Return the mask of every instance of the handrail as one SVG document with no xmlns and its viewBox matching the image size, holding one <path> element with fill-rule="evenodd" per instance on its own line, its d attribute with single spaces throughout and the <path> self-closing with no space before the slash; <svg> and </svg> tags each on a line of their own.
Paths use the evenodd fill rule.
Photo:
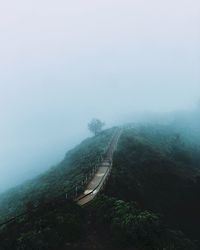
<svg viewBox="0 0 200 250">
<path fill-rule="evenodd" d="M 77 199 L 75 199 L 77 202 L 80 201 L 85 198 L 92 194 L 95 190 L 97 190 L 102 183 L 103 182 L 105 181 L 105 177 L 110 171 L 112 167 L 112 160 L 111 163 L 110 163 L 108 168 L 106 172 L 103 176 L 99 183 L 98 184 L 93 190 Z M 112 141 L 115 139 L 116 135 L 116 132 L 111 139 L 110 143 L 109 144 L 110 147 L 108 149 L 108 153 L 109 151 L 111 148 L 110 148 L 115 141 Z M 118 138 L 120 137 L 118 137 L 116 141 L 116 145 L 117 144 Z M 115 150 L 112 150 L 112 154 L 113 152 Z M 114 145 L 112 146 L 117 146 L 115 145 Z"/>
<path fill-rule="evenodd" d="M 103 177 L 97 186 L 96 186 L 94 190 L 93 190 L 89 193 L 83 196 L 76 200 L 76 201 L 80 201 L 81 200 L 89 195 L 90 195 L 101 185 L 104 180 L 106 175 L 111 171 L 112 167 L 112 160 L 106 172 L 103 176 Z M 6 221 L 2 223 L 0 223 L 0 227 L 9 223 L 25 215 L 30 213 L 30 211 L 26 211 L 26 212 L 20 214 L 14 217 L 13 217 Z M 116 135 L 116 134 L 115 132 L 111 139 L 108 145 L 107 154 L 109 151 L 111 146 L 114 139 Z M 33 210 L 38 208 L 39 206 L 40 205 L 36 206 L 32 209 L 33 212 Z M 69 193 L 73 190 L 75 189 L 73 188 L 72 188 L 68 190 Z M 97 163 L 96 165 L 99 164 L 101 163 Z"/>
<path fill-rule="evenodd" d="M 21 214 L 16 216 L 17 217 L 13 217 L 6 221 L 0 224 L 0 227 L 9 223 L 17 219 L 18 218 L 19 218 L 29 213 L 27 212 L 25 212 Z"/>
<path fill-rule="evenodd" d="M 66 196 L 67 198 L 65 199 L 72 199 L 76 200 L 77 196 L 77 192 L 75 191 L 78 186 L 82 186 L 82 181 L 79 181 L 81 182 L 75 184 L 74 187 L 70 188 L 71 189 L 67 190 Z M 104 156 L 104 154 L 108 154 L 109 151 L 113 141 L 116 135 L 116 133 L 118 129 L 117 127 L 111 138 L 109 142 L 108 143 L 107 150 L 103 149 L 105 150 L 103 154 Z M 101 164 L 100 162 L 95 165 L 97 166 Z M 102 159 L 102 155 L 101 153 L 101 157 Z M 76 193 L 75 195 L 73 194 Z"/>
<path fill-rule="evenodd" d="M 111 168 L 112 163 L 111 165 L 110 163 L 110 165 L 105 173 L 102 178 L 98 185 L 90 192 L 89 193 L 84 195 L 85 196 L 81 196 L 78 200 L 77 198 L 76 201 L 79 201 L 92 194 L 100 185 L 104 180 L 104 178 L 110 170 Z"/>
</svg>

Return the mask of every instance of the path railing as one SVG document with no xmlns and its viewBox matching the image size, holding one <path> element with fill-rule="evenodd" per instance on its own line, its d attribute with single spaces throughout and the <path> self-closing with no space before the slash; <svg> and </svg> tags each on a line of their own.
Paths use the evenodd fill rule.
<svg viewBox="0 0 200 250">
<path fill-rule="evenodd" d="M 99 167 L 101 166 L 102 168 L 104 162 L 105 163 L 109 164 L 109 165 L 106 171 L 102 177 L 100 181 L 95 188 L 88 193 L 86 194 L 84 194 L 84 190 L 82 190 L 82 196 L 80 193 L 75 200 L 75 201 L 81 204 L 81 200 L 82 200 L 82 204 L 84 204 L 84 205 L 90 201 L 92 199 L 89 199 L 86 203 L 84 200 L 85 198 L 90 196 L 92 197 L 91 195 L 95 194 L 95 196 L 103 189 L 110 175 L 112 168 L 112 166 L 113 154 L 116 148 L 120 135 L 122 130 L 121 129 L 117 129 L 112 138 L 110 142 L 108 147 L 107 152 L 104 159 L 102 160 L 102 164 L 99 165 Z"/>
<path fill-rule="evenodd" d="M 105 149 L 103 153 L 99 155 L 98 160 L 98 161 L 92 169 L 85 176 L 84 180 L 77 182 L 70 190 L 69 189 L 65 195 L 65 199 L 70 200 L 76 200 L 78 196 L 82 195 L 81 194 L 84 190 L 87 185 L 92 179 L 103 161 L 107 160 L 110 161 L 110 166 L 108 170 L 104 175 L 101 181 L 95 189 L 96 190 L 102 183 L 104 180 L 104 184 L 105 184 L 110 174 L 112 167 L 112 155 L 114 151 L 114 148 L 113 148 L 116 137 L 116 134 L 118 130 L 117 128 L 108 144 L 107 149 Z M 12 217 L 6 221 L 2 223 L 0 223 L 0 227 L 4 225 L 8 224 L 16 220 L 21 217 L 30 213 L 36 209 L 40 206 L 40 204 L 36 206 L 30 211 L 27 211 L 20 214 L 16 216 Z M 104 186 L 100 187 L 103 188 L 103 187 Z M 90 194 L 85 195 L 86 196 Z"/>
</svg>

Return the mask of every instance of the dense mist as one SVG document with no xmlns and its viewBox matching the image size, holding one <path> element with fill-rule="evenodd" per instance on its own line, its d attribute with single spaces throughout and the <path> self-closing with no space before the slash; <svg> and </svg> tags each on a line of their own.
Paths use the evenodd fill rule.
<svg viewBox="0 0 200 250">
<path fill-rule="evenodd" d="M 137 122 L 142 120 L 146 123 L 151 122 L 173 123 L 177 127 L 181 127 L 182 133 L 187 132 L 187 125 L 193 133 L 194 139 L 199 127 L 199 110 L 197 106 L 200 90 L 200 75 L 199 71 L 200 61 L 200 3 L 196 0 L 189 1 L 171 0 L 165 2 L 157 0 L 131 1 L 108 0 L 98 1 L 71 1 L 23 0 L 17 1 L 9 0 L 1 4 L 0 13 L 0 30 L 2 34 L 0 44 L 0 154 L 0 192 L 40 173 L 60 161 L 68 150 L 90 135 L 86 125 L 94 116 L 105 122 L 107 127 L 130 122 Z"/>
</svg>

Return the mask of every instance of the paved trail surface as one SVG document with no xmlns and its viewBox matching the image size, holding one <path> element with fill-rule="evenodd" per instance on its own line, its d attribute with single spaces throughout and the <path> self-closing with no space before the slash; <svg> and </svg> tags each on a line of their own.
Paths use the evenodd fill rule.
<svg viewBox="0 0 200 250">
<path fill-rule="evenodd" d="M 92 179 L 88 184 L 85 190 L 84 191 L 76 200 L 79 205 L 84 205 L 94 199 L 94 198 L 104 186 L 110 174 L 112 167 L 113 154 L 117 146 L 118 141 L 122 131 L 120 130 L 122 129 L 117 129 L 110 143 L 105 157 L 101 163 L 97 171 Z"/>
</svg>

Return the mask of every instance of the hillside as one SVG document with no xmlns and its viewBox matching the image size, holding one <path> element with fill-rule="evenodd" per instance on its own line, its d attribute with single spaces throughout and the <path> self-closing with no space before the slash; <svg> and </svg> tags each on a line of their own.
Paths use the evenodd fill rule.
<svg viewBox="0 0 200 250">
<path fill-rule="evenodd" d="M 128 201 L 136 201 L 140 207 L 162 214 L 165 221 L 174 228 L 182 230 L 187 235 L 195 239 L 199 239 L 200 209 L 200 156 L 198 147 L 186 144 L 180 134 L 178 135 L 168 127 L 156 127 L 158 128 L 146 127 L 140 127 L 126 130 L 121 137 L 114 160 L 114 168 L 109 182 L 106 188 L 106 194 L 121 199 Z"/>
<path fill-rule="evenodd" d="M 198 240 L 200 237 L 198 227 L 200 220 L 200 204 L 199 200 L 200 194 L 200 157 L 198 145 L 190 142 L 172 126 L 143 126 L 125 127 L 119 141 L 115 154 L 111 176 L 102 194 L 86 207 L 80 207 L 71 201 L 66 201 L 64 195 L 77 182 L 84 178 L 84 174 L 96 163 L 98 156 L 104 152 L 114 130 L 110 129 L 93 138 L 88 139 L 67 154 L 63 162 L 38 178 L 6 193 L 1 198 L 1 207 L 0 214 L 5 219 L 12 215 L 29 209 L 27 214 L 1 228 L 0 235 L 0 250 L 20 250 L 24 249 L 43 250 L 85 249 L 114 250 L 118 249 L 137 250 L 172 250 L 176 249 L 183 250 L 191 250 L 200 249 Z"/>
<path fill-rule="evenodd" d="M 90 174 L 90 172 L 94 166 L 98 163 L 100 155 L 104 153 L 113 134 L 114 129 L 110 129 L 103 132 L 97 136 L 87 139 L 80 144 L 72 150 L 67 153 L 63 161 L 56 166 L 52 167 L 50 170 L 34 179 L 27 182 L 21 185 L 6 192 L 0 196 L 0 223 L 8 219 L 13 216 L 17 215 L 27 210 L 27 208 L 32 208 L 36 207 L 41 203 L 48 202 L 52 200 L 65 198 L 65 194 L 71 190 L 73 190 L 77 183 L 82 182 L 86 176 Z"/>
</svg>

